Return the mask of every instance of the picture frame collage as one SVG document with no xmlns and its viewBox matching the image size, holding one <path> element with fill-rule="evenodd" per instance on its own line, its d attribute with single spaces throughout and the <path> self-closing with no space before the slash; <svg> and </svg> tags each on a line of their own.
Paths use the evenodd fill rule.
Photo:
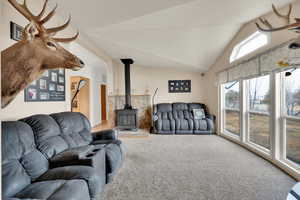
<svg viewBox="0 0 300 200">
<path fill-rule="evenodd" d="M 25 102 L 31 102 L 52 101 L 65 101 L 65 69 L 56 69 L 52 70 L 49 70 L 45 71 L 41 78 L 38 80 L 32 82 L 25 90 L 24 99 L 25 97 Z"/>
<path fill-rule="evenodd" d="M 191 80 L 169 80 L 168 83 L 169 93 L 191 93 Z"/>
</svg>

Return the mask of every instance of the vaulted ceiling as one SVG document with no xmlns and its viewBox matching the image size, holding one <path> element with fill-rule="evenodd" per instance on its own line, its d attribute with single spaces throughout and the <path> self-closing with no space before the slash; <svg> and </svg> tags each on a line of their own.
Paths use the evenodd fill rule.
<svg viewBox="0 0 300 200">
<path fill-rule="evenodd" d="M 185 68 L 200 71 L 206 71 L 211 66 L 243 24 L 271 10 L 271 3 L 281 6 L 294 0 L 181 0 L 85 0 L 59 0 L 58 3 L 62 12 L 71 13 L 74 25 L 97 45 L 115 59 L 126 57 L 130 57 L 134 58 L 137 64 L 155 67 L 168 67 Z"/>
</svg>

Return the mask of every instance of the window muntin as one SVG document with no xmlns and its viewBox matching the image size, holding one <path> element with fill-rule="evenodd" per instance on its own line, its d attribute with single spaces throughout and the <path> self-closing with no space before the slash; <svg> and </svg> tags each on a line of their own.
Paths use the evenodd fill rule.
<svg viewBox="0 0 300 200">
<path fill-rule="evenodd" d="M 286 155 L 284 155 L 286 159 L 295 163 L 300 167 L 300 84 L 299 80 L 300 74 L 300 69 L 295 69 L 290 76 L 285 76 L 285 72 L 283 72 L 284 97 L 284 113 L 283 119 L 284 117 L 285 137 L 286 138 L 285 149 Z"/>
<path fill-rule="evenodd" d="M 248 117 L 248 125 L 249 141 L 253 143 L 261 146 L 267 149 L 270 149 L 270 107 L 271 103 L 270 92 L 270 76 L 269 75 L 265 76 L 259 77 L 248 80 L 248 108 L 249 112 Z"/>
<path fill-rule="evenodd" d="M 225 107 L 224 112 L 224 128 L 226 131 L 238 136 L 240 135 L 240 86 L 239 82 L 232 82 L 224 84 L 224 97 L 225 102 L 224 103 Z"/>
<path fill-rule="evenodd" d="M 268 35 L 265 33 L 263 33 L 258 31 L 256 32 L 235 46 L 230 57 L 230 63 L 262 47 L 268 44 Z"/>
</svg>

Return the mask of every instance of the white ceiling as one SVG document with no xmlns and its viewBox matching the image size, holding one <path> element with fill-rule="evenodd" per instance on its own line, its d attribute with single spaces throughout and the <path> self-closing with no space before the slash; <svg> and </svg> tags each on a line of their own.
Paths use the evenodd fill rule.
<svg viewBox="0 0 300 200">
<path fill-rule="evenodd" d="M 73 24 L 78 27 L 83 34 L 91 39 L 95 44 L 106 52 L 115 59 L 130 57 L 134 59 L 136 63 L 144 66 L 185 68 L 190 70 L 205 71 L 214 63 L 216 59 L 241 27 L 245 23 L 271 10 L 271 3 L 281 6 L 294 0 L 185 0 L 85 0 L 60 0 L 58 2 L 61 12 L 72 13 Z"/>
</svg>

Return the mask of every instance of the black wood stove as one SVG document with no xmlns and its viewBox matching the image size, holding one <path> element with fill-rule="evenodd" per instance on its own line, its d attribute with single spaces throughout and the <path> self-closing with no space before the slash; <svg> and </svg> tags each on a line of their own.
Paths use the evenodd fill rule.
<svg viewBox="0 0 300 200">
<path fill-rule="evenodd" d="M 130 70 L 130 65 L 134 63 L 135 62 L 131 59 L 121 59 L 121 60 L 125 67 L 125 104 L 124 109 L 122 109 L 116 110 L 116 121 L 117 127 L 121 130 L 126 130 L 137 131 L 138 129 L 138 120 L 137 113 L 138 115 L 138 110 L 133 108 L 131 104 L 131 89 Z"/>
</svg>

